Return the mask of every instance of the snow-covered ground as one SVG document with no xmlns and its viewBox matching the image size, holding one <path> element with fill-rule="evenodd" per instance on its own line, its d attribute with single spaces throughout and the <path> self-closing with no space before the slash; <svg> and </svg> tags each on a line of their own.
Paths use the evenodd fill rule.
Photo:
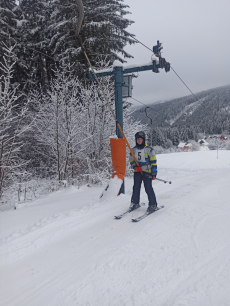
<svg viewBox="0 0 230 306">
<path fill-rule="evenodd" d="M 114 220 L 113 216 L 123 212 L 129 206 L 132 187 L 132 179 L 126 179 L 126 194 L 109 201 L 98 201 L 102 188 L 91 187 L 73 188 L 51 194 L 20 209 L 0 212 L 0 306 L 38 306 L 95 305 L 106 306 L 110 305 L 199 306 L 230 306 L 230 158 L 230 151 L 220 151 L 218 160 L 215 151 L 202 151 L 198 152 L 175 153 L 158 156 L 159 178 L 172 180 L 172 185 L 157 182 L 153 182 L 159 204 L 166 207 L 138 223 L 131 223 L 131 217 L 140 215 L 147 208 L 143 207 L 121 220 Z M 146 194 L 142 188 L 141 201 L 147 203 Z"/>
</svg>

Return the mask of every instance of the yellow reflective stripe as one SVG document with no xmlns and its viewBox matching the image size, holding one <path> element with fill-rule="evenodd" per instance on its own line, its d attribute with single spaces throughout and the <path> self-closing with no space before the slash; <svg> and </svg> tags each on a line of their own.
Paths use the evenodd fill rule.
<svg viewBox="0 0 230 306">
<path fill-rule="evenodd" d="M 154 161 L 155 160 L 156 162 L 156 156 L 151 156 L 150 159 L 150 161 Z"/>
<path fill-rule="evenodd" d="M 157 166 L 157 162 L 155 154 L 154 156 L 152 156 L 150 157 L 150 161 L 151 163 L 150 162 L 151 168 L 153 166 Z"/>
</svg>

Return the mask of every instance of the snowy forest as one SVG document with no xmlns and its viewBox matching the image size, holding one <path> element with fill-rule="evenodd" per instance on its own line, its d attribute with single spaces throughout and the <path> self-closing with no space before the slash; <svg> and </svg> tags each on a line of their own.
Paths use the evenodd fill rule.
<svg viewBox="0 0 230 306">
<path fill-rule="evenodd" d="M 74 74 L 82 79 L 86 77 L 88 66 L 75 35 L 75 30 L 78 18 L 78 13 L 77 2 L 73 0 L 39 1 L 41 0 L 20 0 L 17 5 L 14 0 L 0 0 L 0 34 L 1 38 L 0 55 L 0 60 L 2 63 L 4 52 L 4 47 L 3 42 L 7 45 L 15 45 L 14 53 L 15 57 L 15 64 L 12 81 L 15 84 L 19 84 L 21 90 L 27 93 L 30 89 L 39 88 L 45 93 L 48 89 L 51 81 L 55 75 L 54 71 L 60 66 L 63 61 L 71 63 Z M 128 14 L 128 6 L 123 3 L 123 0 L 83 0 L 85 11 L 84 22 L 81 29 L 81 36 L 85 47 L 92 63 L 94 66 L 100 60 L 105 58 L 113 62 L 115 58 L 123 62 L 125 57 L 132 57 L 123 49 L 127 43 L 134 44 L 133 36 L 124 29 L 134 22 L 124 17 Z"/>
<path fill-rule="evenodd" d="M 45 188 L 51 190 L 58 190 L 62 185 L 71 184 L 75 185 L 101 183 L 111 177 L 112 169 L 110 153 L 109 136 L 116 134 L 115 124 L 97 86 L 87 79 L 88 66 L 74 33 L 78 14 L 77 6 L 75 1 L 34 1 L 23 0 L 16 3 L 10 0 L 0 0 L 0 79 L 1 83 L 0 96 L 1 143 L 0 148 L 0 194 L 2 198 L 4 191 L 10 189 L 18 194 L 18 200 L 36 196 L 37 185 L 41 184 L 41 180 L 46 180 Z M 124 49 L 125 45 L 134 43 L 132 36 L 125 28 L 134 22 L 126 18 L 128 6 L 121 1 L 84 0 L 85 16 L 81 34 L 84 46 L 93 65 L 98 68 L 108 67 L 116 59 L 122 61 L 131 55 L 127 54 Z M 133 133 L 145 127 L 137 121 L 133 122 L 130 118 L 130 103 L 124 103 L 124 129 L 129 142 L 133 143 Z M 108 77 L 100 81 L 113 109 L 114 107 L 114 98 L 113 79 Z"/>
<path fill-rule="evenodd" d="M 18 200 L 36 196 L 37 185 L 45 181 L 46 190 L 57 190 L 60 186 L 68 184 L 78 185 L 85 184 L 103 183 L 111 177 L 112 167 L 110 153 L 109 137 L 115 134 L 115 122 L 111 119 L 111 115 L 96 84 L 87 80 L 88 65 L 75 35 L 75 31 L 78 15 L 77 3 L 73 0 L 42 1 L 38 0 L 21 0 L 17 2 L 10 0 L 0 0 L 0 119 L 1 123 L 0 138 L 0 198 L 7 189 L 17 193 Z M 148 144 L 156 147 L 156 152 L 160 153 L 165 150 L 175 150 L 180 141 L 197 140 L 202 133 L 230 133 L 229 120 L 229 112 L 223 112 L 230 107 L 229 98 L 230 87 L 199 95 L 200 100 L 209 103 L 208 107 L 203 103 L 205 110 L 209 109 L 206 118 L 191 96 L 151 106 L 150 113 L 154 122 L 154 126 L 149 125 L 149 119 L 141 115 L 145 110 L 132 111 L 130 102 L 123 101 L 124 118 L 124 131 L 129 142 L 134 145 L 134 131 L 143 130 L 148 134 Z M 129 7 L 121 0 L 84 0 L 85 16 L 81 31 L 81 35 L 85 49 L 94 67 L 101 68 L 109 67 L 115 59 L 123 62 L 132 56 L 125 51 L 125 45 L 134 43 L 133 35 L 125 29 L 134 22 L 126 17 Z M 109 98 L 110 104 L 114 108 L 114 93 L 113 78 L 107 77 L 101 81 L 104 90 Z M 191 120 L 193 112 L 201 124 Z M 210 107 L 211 103 L 218 106 L 218 110 Z M 127 176 L 131 173 L 127 166 Z M 205 99 L 207 95 L 213 99 Z"/>
</svg>

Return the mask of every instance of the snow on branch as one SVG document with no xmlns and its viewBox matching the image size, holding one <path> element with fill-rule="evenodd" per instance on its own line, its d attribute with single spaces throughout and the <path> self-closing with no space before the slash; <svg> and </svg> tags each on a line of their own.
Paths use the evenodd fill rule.
<svg viewBox="0 0 230 306">
<path fill-rule="evenodd" d="M 28 113 L 28 100 L 24 106 L 20 106 L 20 110 L 18 110 L 19 106 L 18 101 L 23 96 L 18 93 L 18 88 L 12 88 L 11 80 L 13 73 L 14 62 L 13 60 L 15 56 L 13 52 L 14 46 L 7 47 L 4 43 L 4 52 L 3 63 L 0 63 L 0 68 L 3 73 L 0 80 L 0 128 L 1 126 L 0 133 L 0 197 L 2 196 L 4 188 L 8 186 L 12 181 L 14 177 L 16 169 L 24 166 L 26 161 L 20 160 L 19 153 L 23 144 L 20 138 L 22 134 L 26 132 L 30 127 L 29 125 L 24 123 L 24 121 Z"/>
</svg>

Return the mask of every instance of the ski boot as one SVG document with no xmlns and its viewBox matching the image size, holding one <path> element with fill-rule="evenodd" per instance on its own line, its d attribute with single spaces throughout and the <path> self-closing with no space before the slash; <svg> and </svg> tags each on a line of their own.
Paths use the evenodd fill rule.
<svg viewBox="0 0 230 306">
<path fill-rule="evenodd" d="M 158 211 L 158 207 L 155 205 L 150 205 L 147 209 L 147 213 L 151 214 L 152 213 L 156 211 L 157 209 Z"/>
<path fill-rule="evenodd" d="M 132 211 L 137 209 L 142 206 L 138 205 L 140 204 L 131 203 L 130 208 L 129 206 L 130 211 Z"/>
</svg>

